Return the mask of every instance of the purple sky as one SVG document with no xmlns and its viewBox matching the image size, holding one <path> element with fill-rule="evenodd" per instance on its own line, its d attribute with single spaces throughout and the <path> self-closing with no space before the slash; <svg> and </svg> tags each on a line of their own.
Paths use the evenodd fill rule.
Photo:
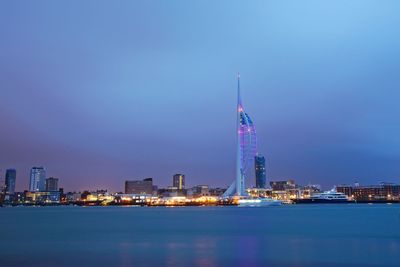
<svg viewBox="0 0 400 267">
<path fill-rule="evenodd" d="M 400 70 L 399 1 L 341 0 L 328 2 L 316 1 L 48 1 L 5 1 L 0 2 L 0 173 L 3 178 L 6 168 L 17 168 L 17 190 L 28 188 L 29 169 L 35 165 L 47 167 L 48 176 L 60 177 L 60 185 L 67 190 L 107 188 L 113 191 L 123 190 L 123 180 L 153 177 L 159 186 L 171 185 L 173 173 L 186 173 L 188 185 L 205 184 L 227 187 L 234 178 L 235 165 L 235 135 L 236 73 L 240 70 L 244 106 L 257 125 L 259 151 L 267 157 L 267 179 L 296 179 L 300 184 L 317 183 L 327 188 L 337 183 L 377 183 L 381 181 L 400 182 L 400 128 L 399 124 Z"/>
</svg>

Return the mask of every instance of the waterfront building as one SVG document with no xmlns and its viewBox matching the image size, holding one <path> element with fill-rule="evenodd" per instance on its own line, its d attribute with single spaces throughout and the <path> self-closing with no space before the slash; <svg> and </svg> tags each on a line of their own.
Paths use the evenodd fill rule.
<svg viewBox="0 0 400 267">
<path fill-rule="evenodd" d="M 209 186 L 207 185 L 198 185 L 194 187 L 193 187 L 192 191 L 193 193 L 193 197 L 208 196 L 210 196 Z"/>
<path fill-rule="evenodd" d="M 185 175 L 181 174 L 177 174 L 173 175 L 173 187 L 175 187 L 179 190 L 185 189 Z"/>
<path fill-rule="evenodd" d="M 357 201 L 374 201 L 378 202 L 395 201 L 400 201 L 400 185 L 391 183 L 382 183 L 378 185 L 360 186 L 359 184 L 351 185 L 342 185 L 336 186 L 337 192 L 340 192 Z"/>
<path fill-rule="evenodd" d="M 247 195 L 246 190 L 246 177 L 249 176 L 249 172 L 252 166 L 257 150 L 256 133 L 255 126 L 252 120 L 249 115 L 245 111 L 242 102 L 240 92 L 240 77 L 238 74 L 237 87 L 237 107 L 236 114 L 237 112 L 236 147 L 236 179 L 225 192 L 222 196 L 226 197 L 239 196 L 243 196 Z"/>
<path fill-rule="evenodd" d="M 106 190 L 95 190 L 97 191 L 87 192 L 89 191 L 84 191 L 81 196 L 81 201 L 88 202 L 109 203 L 113 201 L 114 201 L 114 196 L 107 192 L 109 191 Z"/>
<path fill-rule="evenodd" d="M 27 191 L 25 194 L 25 203 L 39 204 L 48 203 L 59 203 L 60 201 L 60 192 L 58 191 L 46 192 L 48 191 Z"/>
<path fill-rule="evenodd" d="M 311 196 L 320 192 L 320 185 L 313 185 L 301 186 L 296 184 L 294 180 L 289 180 L 287 181 L 270 181 L 271 188 L 251 188 L 247 189 L 248 194 L 253 197 L 270 198 L 287 202 L 291 202 L 296 199 L 310 198 Z"/>
<path fill-rule="evenodd" d="M 45 182 L 46 191 L 57 191 L 59 190 L 58 185 L 58 180 L 59 180 L 58 178 L 50 177 L 46 179 Z"/>
<path fill-rule="evenodd" d="M 157 197 L 154 197 L 150 194 L 116 194 L 114 198 L 114 202 L 119 204 L 126 205 L 146 205 L 153 199 Z"/>
<path fill-rule="evenodd" d="M 266 172 L 265 161 L 265 157 L 261 155 L 256 155 L 255 158 L 255 170 L 256 184 L 256 188 L 265 188 L 266 186 Z"/>
<path fill-rule="evenodd" d="M 5 179 L 5 191 L 6 195 L 11 195 L 15 193 L 16 175 L 16 170 L 14 169 L 8 169 L 6 170 Z"/>
<path fill-rule="evenodd" d="M 0 187 L 0 206 L 3 204 L 4 200 L 4 194 L 3 189 L 4 188 Z"/>
<path fill-rule="evenodd" d="M 44 168 L 45 167 L 33 167 L 30 172 L 30 182 L 29 191 L 33 192 L 36 191 L 45 191 L 46 188 L 45 187 L 46 172 Z"/>
<path fill-rule="evenodd" d="M 285 181 L 272 181 L 271 180 L 270 185 L 273 191 L 283 191 L 291 189 L 295 189 L 296 187 L 295 181 L 293 180 L 287 180 Z"/>
<path fill-rule="evenodd" d="M 167 187 L 169 188 L 163 189 L 158 189 L 157 194 L 162 197 L 182 197 L 187 196 L 187 190 L 185 189 L 177 189 L 179 188 L 172 186 Z"/>
<path fill-rule="evenodd" d="M 0 195 L 3 195 L 5 193 L 6 185 L 5 187 L 5 182 L 2 180 L 0 180 Z"/>
<path fill-rule="evenodd" d="M 353 194 L 353 189 L 354 187 L 358 187 L 360 185 L 351 186 L 353 185 L 338 185 L 337 187 L 336 185 L 336 190 L 339 192 L 343 193 L 348 196 L 350 197 L 354 197 Z"/>
<path fill-rule="evenodd" d="M 310 198 L 314 195 L 320 193 L 321 193 L 321 186 L 317 184 L 310 184 L 300 188 L 301 189 L 300 198 Z"/>
<path fill-rule="evenodd" d="M 153 194 L 153 179 L 151 178 L 147 178 L 143 180 L 125 181 L 125 194 Z"/>
<path fill-rule="evenodd" d="M 271 198 L 277 200 L 279 200 L 285 202 L 292 202 L 290 201 L 294 199 L 301 198 L 302 197 L 304 192 L 299 188 L 282 190 L 274 190 L 270 188 L 250 188 L 246 190 L 248 191 L 248 193 L 251 197 L 260 198 Z"/>
<path fill-rule="evenodd" d="M 67 202 L 67 198 L 65 192 L 64 194 L 64 190 L 63 188 L 59 188 L 59 190 L 58 190 L 60 193 L 60 201 L 61 203 L 65 203 Z"/>
<path fill-rule="evenodd" d="M 268 197 L 268 198 L 272 197 L 272 191 L 271 189 L 263 188 L 259 188 L 255 187 L 257 188 L 248 188 L 247 191 L 248 195 L 255 198 L 264 198 Z"/>
<path fill-rule="evenodd" d="M 228 189 L 226 188 L 209 188 L 209 192 L 210 196 L 218 196 L 218 197 L 223 195 L 223 193 Z"/>
<path fill-rule="evenodd" d="M 79 192 L 68 192 L 66 195 L 66 201 L 69 202 L 73 202 L 80 201 L 81 199 L 81 193 Z"/>
<path fill-rule="evenodd" d="M 20 204 L 25 202 L 25 197 L 26 191 L 22 192 L 15 192 L 13 199 L 13 202 L 18 203 Z"/>
</svg>

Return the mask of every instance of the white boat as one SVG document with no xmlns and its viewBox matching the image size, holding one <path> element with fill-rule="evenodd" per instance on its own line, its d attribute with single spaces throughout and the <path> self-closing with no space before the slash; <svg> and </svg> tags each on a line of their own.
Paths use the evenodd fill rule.
<svg viewBox="0 0 400 267">
<path fill-rule="evenodd" d="M 302 199 L 297 199 L 293 202 L 301 204 L 312 203 L 336 203 L 334 204 L 341 203 L 349 203 L 351 202 L 349 198 L 344 194 L 336 191 L 336 187 L 331 190 L 320 193 L 312 195 L 310 198 Z"/>
<path fill-rule="evenodd" d="M 282 202 L 281 201 L 270 198 L 244 198 L 237 201 L 239 207 L 255 207 L 274 206 L 278 206 L 282 205 Z"/>
</svg>

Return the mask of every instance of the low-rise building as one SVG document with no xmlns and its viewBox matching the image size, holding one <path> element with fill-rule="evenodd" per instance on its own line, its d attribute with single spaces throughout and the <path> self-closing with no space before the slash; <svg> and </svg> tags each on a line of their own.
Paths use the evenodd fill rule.
<svg viewBox="0 0 400 267">
<path fill-rule="evenodd" d="M 352 185 L 340 185 L 336 186 L 336 191 L 343 193 L 349 197 L 357 201 L 400 201 L 400 185 L 392 183 L 382 183 L 378 185 L 362 186 L 358 184 Z"/>
<path fill-rule="evenodd" d="M 81 200 L 81 197 L 82 193 L 80 192 L 68 192 L 66 195 L 66 201 L 69 202 L 76 202 Z"/>
<path fill-rule="evenodd" d="M 153 179 L 151 178 L 147 178 L 143 180 L 125 181 L 125 194 L 153 194 Z"/>
<path fill-rule="evenodd" d="M 187 196 L 187 190 L 185 189 L 178 189 L 178 188 L 173 186 L 169 186 L 169 187 L 161 189 L 158 189 L 157 195 L 161 197 L 183 197 Z"/>
<path fill-rule="evenodd" d="M 284 181 L 272 181 L 271 180 L 270 185 L 273 191 L 284 191 L 288 189 L 294 189 L 296 188 L 296 184 L 294 180 L 286 180 Z"/>
<path fill-rule="evenodd" d="M 35 192 L 27 191 L 25 194 L 25 203 L 37 204 L 52 203 L 60 203 L 60 192 L 58 191 L 39 191 Z"/>
<path fill-rule="evenodd" d="M 192 188 L 193 196 L 193 197 L 208 196 L 210 195 L 209 186 L 207 185 L 198 185 Z"/>
</svg>

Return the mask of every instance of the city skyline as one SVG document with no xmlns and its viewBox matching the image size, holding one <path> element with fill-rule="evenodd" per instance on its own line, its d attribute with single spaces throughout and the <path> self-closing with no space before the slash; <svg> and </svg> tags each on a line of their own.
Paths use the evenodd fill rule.
<svg viewBox="0 0 400 267">
<path fill-rule="evenodd" d="M 400 120 L 400 77 L 399 0 L 276 1 L 272 0 L 150 0 L 20 1 L 0 0 L 0 267 L 143 266 L 180 266 L 357 267 L 398 267 L 400 251 Z"/>
<path fill-rule="evenodd" d="M 396 74 L 400 60 L 397 48 L 400 41 L 395 27 L 400 21 L 396 13 L 398 3 L 377 6 L 368 1 L 324 3 L 313 1 L 308 4 L 294 3 L 291 9 L 283 3 L 252 2 L 245 5 L 238 2 L 226 4 L 206 2 L 193 5 L 174 2 L 157 9 L 150 3 L 128 3 L 124 8 L 104 2 L 74 4 L 44 2 L 38 3 L 1 3 L 0 23 L 14 27 L 1 27 L 0 96 L 0 120 L 4 129 L 0 135 L 0 174 L 3 180 L 7 168 L 17 169 L 16 192 L 29 187 L 29 171 L 34 166 L 44 166 L 49 175 L 60 178 L 60 186 L 70 190 L 108 188 L 113 191 L 122 191 L 124 180 L 152 177 L 161 186 L 169 185 L 173 173 L 184 173 L 190 185 L 203 184 L 224 187 L 229 185 L 235 176 L 235 92 L 236 88 L 235 75 L 239 70 L 242 75 L 243 98 L 257 125 L 259 151 L 266 157 L 267 181 L 293 179 L 302 184 L 318 183 L 326 188 L 332 185 L 357 181 L 364 184 L 375 184 L 382 181 L 395 182 L 400 181 L 400 127 L 397 121 L 400 82 Z"/>
</svg>

